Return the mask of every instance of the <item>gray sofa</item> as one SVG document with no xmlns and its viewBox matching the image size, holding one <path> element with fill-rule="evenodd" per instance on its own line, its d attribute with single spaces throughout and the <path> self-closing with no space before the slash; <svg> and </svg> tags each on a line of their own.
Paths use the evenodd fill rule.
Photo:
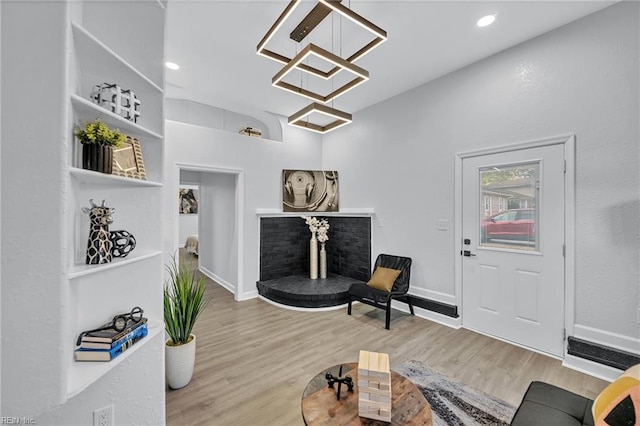
<svg viewBox="0 0 640 426">
<path fill-rule="evenodd" d="M 593 426 L 594 422 L 591 410 L 594 401 L 584 397 L 547 383 L 534 381 L 530 385 L 511 422 L 511 426 L 538 426 L 543 425 L 554 426 L 558 425 Z"/>
</svg>

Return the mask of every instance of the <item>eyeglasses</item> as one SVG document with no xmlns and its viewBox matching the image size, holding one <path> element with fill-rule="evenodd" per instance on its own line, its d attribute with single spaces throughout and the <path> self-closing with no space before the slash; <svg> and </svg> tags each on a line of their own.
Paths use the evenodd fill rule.
<svg viewBox="0 0 640 426">
<path fill-rule="evenodd" d="M 120 332 L 124 330 L 129 320 L 135 323 L 142 321 L 143 309 L 139 307 L 134 307 L 129 313 L 119 314 L 113 317 L 111 323 L 98 328 L 81 332 L 78 337 L 76 344 L 78 346 L 80 346 L 82 342 L 82 338 L 86 335 L 90 333 L 107 330 L 114 330 Z"/>
</svg>

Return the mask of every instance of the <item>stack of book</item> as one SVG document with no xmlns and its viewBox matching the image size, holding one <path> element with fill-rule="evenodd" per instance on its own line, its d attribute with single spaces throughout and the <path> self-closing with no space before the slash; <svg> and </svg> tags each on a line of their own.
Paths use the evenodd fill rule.
<svg viewBox="0 0 640 426">
<path fill-rule="evenodd" d="M 74 353 L 76 361 L 110 361 L 125 351 L 148 334 L 147 318 L 142 318 L 140 322 L 135 322 L 129 319 L 125 328 L 121 331 L 117 331 L 112 328 L 87 333 L 82 338 L 80 347 Z M 100 327 L 109 327 L 111 322 Z"/>
</svg>

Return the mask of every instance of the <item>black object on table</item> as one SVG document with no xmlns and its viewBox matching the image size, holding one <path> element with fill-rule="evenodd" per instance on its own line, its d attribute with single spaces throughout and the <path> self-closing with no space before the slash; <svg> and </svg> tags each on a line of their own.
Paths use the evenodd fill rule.
<svg viewBox="0 0 640 426">
<path fill-rule="evenodd" d="M 338 382 L 338 388 L 337 392 L 336 397 L 339 402 L 340 398 L 341 392 L 341 387 L 343 383 L 347 385 L 349 392 L 353 392 L 354 387 L 352 377 L 348 375 L 344 377 L 342 377 L 343 366 L 341 365 L 339 370 L 338 377 L 333 376 L 329 371 L 324 375 L 327 380 L 329 388 L 334 388 L 334 384 Z"/>
</svg>

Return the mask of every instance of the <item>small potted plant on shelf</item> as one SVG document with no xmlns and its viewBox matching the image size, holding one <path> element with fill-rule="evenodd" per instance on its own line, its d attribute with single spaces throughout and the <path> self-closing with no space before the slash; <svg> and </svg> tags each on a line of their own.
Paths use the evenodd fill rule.
<svg viewBox="0 0 640 426">
<path fill-rule="evenodd" d="M 196 321 L 205 308 L 209 301 L 204 295 L 205 289 L 205 280 L 202 276 L 196 280 L 196 271 L 188 268 L 183 264 L 179 265 L 174 254 L 170 264 L 165 265 L 169 276 L 165 282 L 164 291 L 164 316 L 165 328 L 169 338 L 166 342 L 166 376 L 169 387 L 173 389 L 178 389 L 187 385 L 191 380 L 195 364 L 196 338 L 192 331 Z"/>
<path fill-rule="evenodd" d="M 111 174 L 112 170 L 113 156 L 113 148 L 118 146 L 125 140 L 125 136 L 117 130 L 111 129 L 97 118 L 95 120 L 85 123 L 83 127 L 77 127 L 75 133 L 76 136 L 83 146 L 82 163 L 84 169 L 96 171 Z"/>
</svg>

